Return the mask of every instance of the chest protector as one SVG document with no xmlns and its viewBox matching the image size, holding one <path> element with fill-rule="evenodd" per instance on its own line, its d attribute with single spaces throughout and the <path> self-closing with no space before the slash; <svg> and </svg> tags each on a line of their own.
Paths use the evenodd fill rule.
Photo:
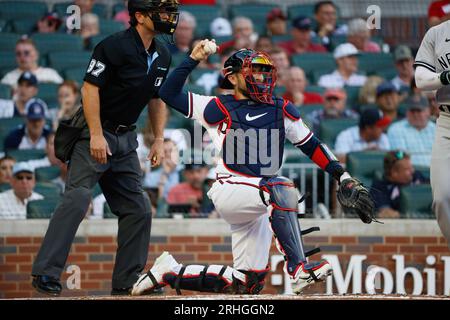
<svg viewBox="0 0 450 320">
<path fill-rule="evenodd" d="M 283 109 L 284 100 L 279 98 L 274 98 L 274 105 L 257 103 L 251 100 L 237 100 L 231 95 L 220 96 L 215 100 L 219 107 L 228 116 L 224 124 L 226 124 L 226 135 L 223 144 L 222 152 L 221 156 L 228 170 L 245 176 L 262 177 L 275 176 L 281 167 L 283 157 L 285 138 L 284 118 Z"/>
</svg>

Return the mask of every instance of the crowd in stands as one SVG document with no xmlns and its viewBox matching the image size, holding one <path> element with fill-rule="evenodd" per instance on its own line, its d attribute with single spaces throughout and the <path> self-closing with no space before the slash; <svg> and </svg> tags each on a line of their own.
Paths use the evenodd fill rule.
<svg viewBox="0 0 450 320">
<path fill-rule="evenodd" d="M 321 1 L 314 5 L 312 14 L 292 14 L 275 5 L 259 5 L 261 12 L 250 12 L 229 6 L 226 12 L 212 0 L 184 0 L 173 42 L 167 44 L 175 67 L 201 38 L 214 38 L 220 46 L 218 53 L 199 66 L 189 79 L 188 88 L 196 93 L 214 95 L 224 93 L 217 86 L 220 80 L 223 63 L 234 51 L 245 47 L 268 52 L 278 70 L 276 94 L 293 102 L 298 108 L 305 123 L 334 150 L 340 161 L 346 164 L 348 153 L 378 151 L 385 152 L 383 175 L 374 178 L 372 191 L 381 217 L 400 217 L 399 196 L 402 187 L 428 182 L 430 158 L 438 109 L 432 94 L 420 91 L 414 84 L 414 49 L 403 43 L 390 43 L 390 49 L 362 17 L 345 20 L 339 16 L 339 2 Z M 50 183 L 56 185 L 58 192 L 63 192 L 67 166 L 55 157 L 53 144 L 55 131 L 60 121 L 70 118 L 80 105 L 80 89 L 91 51 L 99 41 L 111 33 L 129 28 L 126 1 L 117 1 L 108 16 L 102 5 L 92 0 L 73 0 L 81 8 L 81 29 L 69 28 L 75 16 L 65 15 L 66 4 L 57 3 L 51 10 L 47 7 L 26 30 L 0 13 L 0 43 L 10 40 L 8 49 L 0 53 L 0 85 L 0 192 L 0 218 L 27 218 L 27 204 L 45 197 L 38 192 Z M 143 171 L 142 183 L 151 198 L 154 216 L 161 217 L 183 212 L 186 217 L 215 217 L 215 211 L 206 193 L 215 177 L 213 169 L 203 164 L 182 164 L 179 157 L 190 145 L 180 129 L 192 130 L 192 125 L 181 116 L 171 112 L 164 140 L 165 158 L 159 168 L 151 168 L 146 158 L 153 139 L 144 113 L 139 122 L 138 151 Z M 434 1 L 428 10 L 428 25 L 432 26 L 450 17 L 450 2 Z M 93 195 L 93 205 L 86 214 L 94 218 L 111 215 L 105 200 L 100 190 Z M 50 41 L 48 34 L 70 37 L 72 47 Z M 334 124 L 340 124 L 339 131 L 329 134 Z"/>
</svg>

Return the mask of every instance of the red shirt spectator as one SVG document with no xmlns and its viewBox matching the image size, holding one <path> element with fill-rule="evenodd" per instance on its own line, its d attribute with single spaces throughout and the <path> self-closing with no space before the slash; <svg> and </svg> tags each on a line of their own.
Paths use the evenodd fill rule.
<svg viewBox="0 0 450 320">
<path fill-rule="evenodd" d="M 303 95 L 303 105 L 314 104 L 322 104 L 324 103 L 324 99 L 323 98 L 320 94 L 312 92 L 304 92 Z M 292 102 L 293 101 L 293 97 L 291 93 L 285 93 L 284 95 L 283 93 L 283 98 Z"/>
<path fill-rule="evenodd" d="M 288 100 L 292 102 L 295 106 L 301 106 L 311 104 L 322 104 L 324 101 L 322 97 L 318 93 L 310 92 L 305 92 L 307 82 L 304 71 L 300 67 L 294 66 L 287 69 L 283 76 L 284 83 L 287 91 L 283 94 L 283 98 Z"/>
<path fill-rule="evenodd" d="M 430 27 L 434 26 L 450 18 L 450 0 L 438 0 L 440 1 L 435 1 L 431 3 L 428 9 L 428 20 Z"/>
<path fill-rule="evenodd" d="M 185 182 L 177 185 L 170 189 L 167 200 L 168 204 L 189 204 L 195 201 L 201 201 L 203 197 L 203 193 L 202 189 L 197 189 L 192 187 L 189 183 Z"/>
</svg>

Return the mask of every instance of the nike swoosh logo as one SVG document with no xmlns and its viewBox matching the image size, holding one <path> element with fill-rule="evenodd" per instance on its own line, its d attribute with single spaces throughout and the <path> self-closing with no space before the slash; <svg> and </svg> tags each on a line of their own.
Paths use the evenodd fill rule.
<svg viewBox="0 0 450 320">
<path fill-rule="evenodd" d="M 450 39 L 447 38 L 446 37 L 445 42 L 449 42 L 450 40 Z"/>
<path fill-rule="evenodd" d="M 249 113 L 247 113 L 246 118 L 247 121 L 253 121 L 266 115 L 268 113 L 266 112 L 267 113 L 257 115 L 255 116 L 250 116 Z"/>
</svg>

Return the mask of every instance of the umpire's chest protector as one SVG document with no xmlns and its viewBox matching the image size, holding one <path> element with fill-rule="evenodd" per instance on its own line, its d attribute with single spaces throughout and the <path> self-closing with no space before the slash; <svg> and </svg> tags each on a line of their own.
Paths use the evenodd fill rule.
<svg viewBox="0 0 450 320">
<path fill-rule="evenodd" d="M 231 95 L 226 96 L 221 96 L 216 100 L 223 112 L 227 113 L 228 124 L 222 150 L 222 158 L 228 170 L 242 175 L 259 177 L 276 175 L 280 168 L 282 163 L 285 138 L 285 134 L 283 108 L 283 99 L 274 99 L 274 105 L 257 103 L 251 100 L 237 100 Z"/>
</svg>

